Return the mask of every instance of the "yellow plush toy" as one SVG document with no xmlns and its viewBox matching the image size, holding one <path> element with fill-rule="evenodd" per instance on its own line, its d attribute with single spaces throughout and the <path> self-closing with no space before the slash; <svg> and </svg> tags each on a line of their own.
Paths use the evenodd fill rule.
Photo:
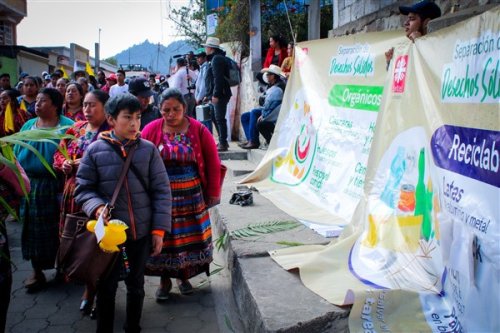
<svg viewBox="0 0 500 333">
<path fill-rule="evenodd" d="M 123 244 L 126 240 L 126 234 L 125 230 L 129 228 L 124 222 L 120 220 L 115 219 L 109 221 L 107 225 L 104 226 L 104 237 L 100 240 L 99 246 L 103 251 L 108 252 L 118 252 L 119 250 L 118 245 Z M 87 230 L 91 232 L 95 232 L 95 226 L 97 222 L 96 220 L 92 220 L 87 223 Z"/>
</svg>

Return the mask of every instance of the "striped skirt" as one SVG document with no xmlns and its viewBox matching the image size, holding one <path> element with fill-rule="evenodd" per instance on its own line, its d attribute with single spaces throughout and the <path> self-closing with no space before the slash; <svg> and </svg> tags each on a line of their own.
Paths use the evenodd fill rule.
<svg viewBox="0 0 500 333">
<path fill-rule="evenodd" d="M 172 232 L 165 234 L 162 251 L 159 256 L 149 258 L 146 267 L 146 275 L 167 276 L 171 278 L 188 279 L 201 273 L 209 274 L 209 265 L 212 261 L 212 253 L 213 255 L 211 224 L 208 210 L 203 198 L 201 182 L 194 164 L 174 167 L 167 167 L 172 193 Z"/>
<path fill-rule="evenodd" d="M 31 260 L 34 268 L 41 269 L 50 269 L 54 267 L 55 260 L 59 245 L 58 227 L 59 217 L 59 205 L 58 196 L 59 182 L 50 175 L 44 178 L 30 177 L 31 189 L 28 202 L 23 196 L 21 201 L 20 212 L 21 219 L 23 222 L 22 239 L 22 252 L 24 260 Z"/>
</svg>

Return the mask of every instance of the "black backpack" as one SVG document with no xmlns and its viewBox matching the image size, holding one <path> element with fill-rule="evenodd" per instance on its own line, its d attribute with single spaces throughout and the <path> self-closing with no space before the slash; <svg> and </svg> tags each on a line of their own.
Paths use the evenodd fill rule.
<svg viewBox="0 0 500 333">
<path fill-rule="evenodd" d="M 240 69 L 237 63 L 232 59 L 228 57 L 225 57 L 229 70 L 229 77 L 225 77 L 231 87 L 236 86 L 240 84 L 242 80 L 241 77 Z"/>
</svg>

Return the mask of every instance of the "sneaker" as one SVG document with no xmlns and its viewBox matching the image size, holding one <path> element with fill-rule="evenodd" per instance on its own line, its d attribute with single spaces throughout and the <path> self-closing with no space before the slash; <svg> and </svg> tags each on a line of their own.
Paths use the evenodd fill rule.
<svg viewBox="0 0 500 333">
<path fill-rule="evenodd" d="M 172 283 L 170 278 L 167 278 L 161 277 L 163 286 L 161 284 L 156 291 L 155 296 L 157 302 L 162 302 L 168 300 L 170 291 L 171 291 L 172 287 Z"/>
<path fill-rule="evenodd" d="M 184 295 L 189 295 L 193 293 L 193 288 L 189 281 L 183 281 L 180 283 L 178 283 L 178 287 L 181 294 Z"/>
<path fill-rule="evenodd" d="M 155 297 L 157 302 L 162 302 L 168 300 L 169 296 L 169 292 L 168 291 L 164 289 L 159 287 L 156 291 L 155 293 Z"/>
</svg>

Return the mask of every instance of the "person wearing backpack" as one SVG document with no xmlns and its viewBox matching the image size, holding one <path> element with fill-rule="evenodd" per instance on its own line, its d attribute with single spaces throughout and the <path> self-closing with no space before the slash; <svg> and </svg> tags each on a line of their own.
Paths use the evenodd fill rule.
<svg viewBox="0 0 500 333">
<path fill-rule="evenodd" d="M 207 59 L 209 63 L 209 67 L 205 81 L 207 89 L 207 99 L 211 100 L 215 110 L 215 123 L 219 138 L 219 143 L 217 146 L 218 151 L 227 151 L 229 147 L 227 139 L 228 135 L 228 132 L 226 120 L 226 111 L 229 100 L 232 95 L 229 82 L 230 72 L 230 67 L 224 52 L 220 47 L 220 40 L 215 37 L 208 37 L 205 44 L 202 44 L 205 48 Z"/>
</svg>

